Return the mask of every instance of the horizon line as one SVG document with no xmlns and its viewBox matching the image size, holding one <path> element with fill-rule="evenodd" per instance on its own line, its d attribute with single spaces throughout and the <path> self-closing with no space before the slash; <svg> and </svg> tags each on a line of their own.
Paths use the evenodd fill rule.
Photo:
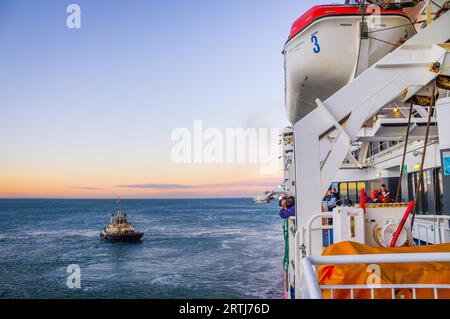
<svg viewBox="0 0 450 319">
<path fill-rule="evenodd" d="M 0 200 L 116 200 L 117 197 L 60 197 L 3 197 L 5 198 L 0 197 Z M 170 200 L 191 199 L 254 199 L 251 197 L 149 197 L 119 197 L 120 200 Z"/>
</svg>

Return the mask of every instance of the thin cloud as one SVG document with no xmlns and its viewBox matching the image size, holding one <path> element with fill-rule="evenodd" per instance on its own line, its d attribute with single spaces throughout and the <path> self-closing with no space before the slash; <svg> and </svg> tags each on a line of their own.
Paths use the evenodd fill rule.
<svg viewBox="0 0 450 319">
<path fill-rule="evenodd" d="M 133 184 L 129 184 L 115 185 L 115 187 L 122 188 L 146 189 L 163 190 L 176 190 L 185 189 L 208 188 L 233 187 L 275 187 L 280 184 L 280 179 L 265 179 L 263 180 L 249 181 L 229 182 L 219 183 L 199 184 L 195 185 L 183 184 L 167 184 L 155 183 Z"/>
<path fill-rule="evenodd" d="M 200 185 L 203 187 L 261 187 L 265 186 L 270 187 L 276 186 L 280 184 L 280 179 L 265 179 L 263 180 L 250 181 L 228 182 L 220 183 L 206 184 Z"/>
<path fill-rule="evenodd" d="M 115 185 L 115 187 L 121 188 L 125 188 L 146 189 L 155 189 L 165 190 L 186 189 L 193 188 L 196 186 L 192 185 L 172 184 L 149 183 L 143 183 L 145 184 L 131 184 Z"/>
<path fill-rule="evenodd" d="M 70 186 L 69 188 L 73 189 L 86 190 L 92 190 L 92 191 L 96 190 L 100 190 L 102 189 L 97 187 L 83 186 Z"/>
</svg>

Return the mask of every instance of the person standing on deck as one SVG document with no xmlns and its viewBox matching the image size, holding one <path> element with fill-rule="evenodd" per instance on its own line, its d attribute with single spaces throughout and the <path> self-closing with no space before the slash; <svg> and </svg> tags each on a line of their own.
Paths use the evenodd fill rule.
<svg viewBox="0 0 450 319">
<path fill-rule="evenodd" d="M 340 194 L 337 190 L 337 189 L 333 187 L 331 191 L 331 193 L 335 198 L 336 202 L 339 201 L 340 201 Z"/>
<path fill-rule="evenodd" d="M 391 197 L 390 193 L 385 184 L 382 184 L 380 189 L 378 193 L 378 200 L 383 203 L 387 203 L 391 202 Z"/>
<path fill-rule="evenodd" d="M 330 188 L 325 196 L 322 201 L 325 203 L 326 203 L 326 211 L 331 212 L 332 212 L 340 198 L 339 197 L 339 192 L 338 194 L 335 188 Z"/>
</svg>

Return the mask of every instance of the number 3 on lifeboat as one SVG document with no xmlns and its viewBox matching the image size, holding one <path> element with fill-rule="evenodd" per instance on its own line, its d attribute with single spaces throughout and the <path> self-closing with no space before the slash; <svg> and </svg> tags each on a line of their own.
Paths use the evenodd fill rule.
<svg viewBox="0 0 450 319">
<path fill-rule="evenodd" d="M 312 35 L 311 37 L 311 41 L 314 46 L 313 51 L 315 51 L 313 52 L 317 54 L 319 53 L 321 49 L 319 44 L 318 39 L 316 35 Z"/>
</svg>

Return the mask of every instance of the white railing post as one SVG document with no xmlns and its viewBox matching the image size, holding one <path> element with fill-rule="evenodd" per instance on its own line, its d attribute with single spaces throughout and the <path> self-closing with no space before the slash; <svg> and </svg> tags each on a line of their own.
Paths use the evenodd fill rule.
<svg viewBox="0 0 450 319">
<path fill-rule="evenodd" d="M 302 281 L 305 286 L 306 292 L 302 295 L 307 295 L 308 299 L 323 299 L 322 293 L 319 286 L 317 278 L 317 274 L 315 272 L 311 263 L 310 257 L 305 257 L 302 261 L 302 273 L 303 279 Z"/>
</svg>

